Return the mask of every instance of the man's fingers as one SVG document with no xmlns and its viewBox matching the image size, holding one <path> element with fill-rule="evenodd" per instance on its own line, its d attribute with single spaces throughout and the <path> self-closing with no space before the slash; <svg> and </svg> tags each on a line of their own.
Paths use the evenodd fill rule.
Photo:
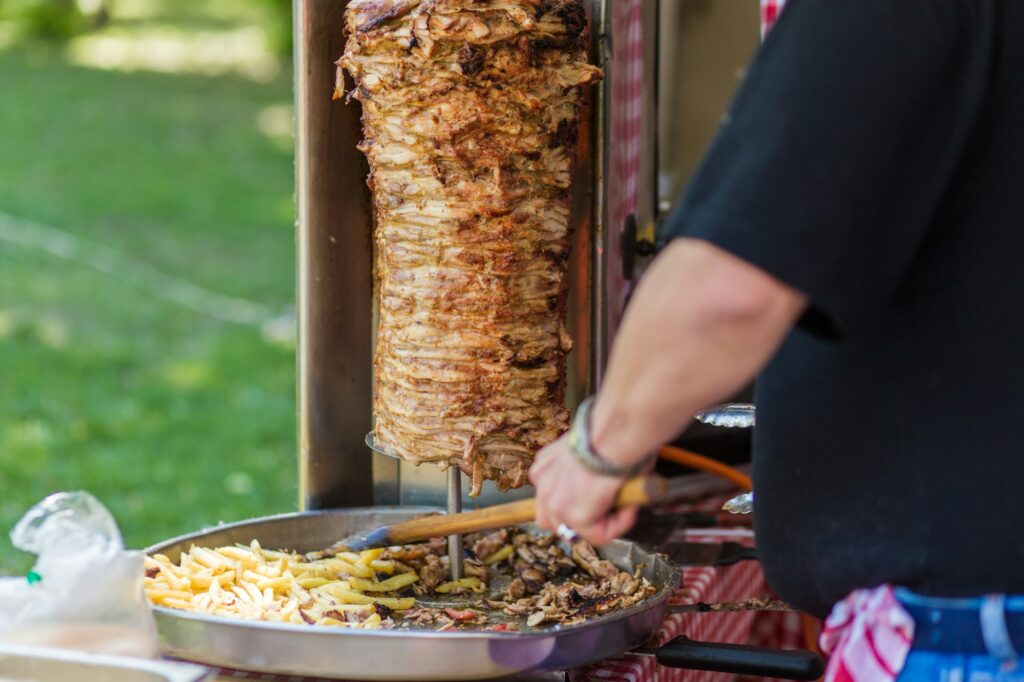
<svg viewBox="0 0 1024 682">
<path fill-rule="evenodd" d="M 610 512 L 609 490 L 599 490 L 587 488 L 587 493 L 581 495 L 581 491 L 566 481 L 552 481 L 549 474 L 542 479 L 538 495 L 542 495 L 545 484 L 553 489 L 542 497 L 547 514 L 553 519 L 562 522 L 575 529 L 586 528 L 598 522 Z"/>
<path fill-rule="evenodd" d="M 593 525 L 600 517 L 600 513 L 592 513 L 591 510 L 584 510 L 570 506 L 568 509 L 560 509 L 556 512 L 560 518 L 562 518 L 566 524 L 575 529 L 588 527 Z"/>
<path fill-rule="evenodd" d="M 631 507 L 613 512 L 596 523 L 579 530 L 580 536 L 592 544 L 599 546 L 604 545 L 623 535 L 636 523 L 639 508 Z"/>
<path fill-rule="evenodd" d="M 535 463 L 528 471 L 528 479 L 530 483 L 536 487 L 540 486 L 543 476 L 547 473 L 548 467 L 541 463 Z"/>
<path fill-rule="evenodd" d="M 549 470 L 555 459 L 552 455 L 553 450 L 557 444 L 557 443 L 545 447 L 536 454 L 533 462 L 528 471 L 528 479 L 533 485 L 537 486 L 541 476 Z"/>
<path fill-rule="evenodd" d="M 536 458 L 528 471 L 528 478 L 531 484 L 537 486 L 541 477 L 548 467 L 547 468 L 546 460 L 539 459 L 539 454 L 537 460 Z"/>
<path fill-rule="evenodd" d="M 536 522 L 541 528 L 549 531 L 553 531 L 557 528 L 557 524 L 555 524 L 545 505 L 538 498 L 536 505 Z"/>
<path fill-rule="evenodd" d="M 538 452 L 528 474 L 530 482 L 537 488 L 535 517 L 538 525 L 546 530 L 555 531 L 563 523 L 573 529 L 588 528 L 601 521 L 609 511 L 613 502 L 615 490 L 621 482 L 596 475 L 580 466 L 573 457 L 569 449 L 567 439 L 563 437 Z"/>
<path fill-rule="evenodd" d="M 617 510 L 605 519 L 607 536 L 604 541 L 605 543 L 621 536 L 628 532 L 636 523 L 638 516 L 638 507 L 630 507 L 623 509 Z"/>
<path fill-rule="evenodd" d="M 575 508 L 570 500 L 565 499 L 564 495 L 561 491 L 557 491 L 549 499 L 547 506 L 547 511 L 555 527 L 562 523 L 574 528 L 578 525 L 584 525 L 580 523 L 579 510 Z"/>
<path fill-rule="evenodd" d="M 595 524 L 582 529 L 575 529 L 580 538 L 595 546 L 599 546 L 606 543 L 603 539 L 605 535 L 603 528 L 604 522 L 603 520 Z"/>
</svg>

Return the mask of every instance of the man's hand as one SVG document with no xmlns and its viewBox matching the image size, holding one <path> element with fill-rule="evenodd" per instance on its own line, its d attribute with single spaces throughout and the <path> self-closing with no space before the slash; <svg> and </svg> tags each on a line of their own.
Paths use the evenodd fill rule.
<svg viewBox="0 0 1024 682">
<path fill-rule="evenodd" d="M 623 479 L 597 474 L 582 466 L 571 453 L 566 435 L 539 452 L 529 473 L 530 480 L 536 488 L 537 523 L 544 528 L 553 532 L 563 523 L 578 533 L 580 537 L 596 545 L 604 545 L 628 531 L 636 523 L 637 511 L 635 507 L 614 511 L 615 500 Z"/>
</svg>

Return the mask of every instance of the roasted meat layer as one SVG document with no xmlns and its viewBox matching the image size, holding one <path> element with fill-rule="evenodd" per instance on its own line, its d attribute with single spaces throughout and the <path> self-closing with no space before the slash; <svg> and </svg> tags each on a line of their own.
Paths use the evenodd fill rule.
<svg viewBox="0 0 1024 682">
<path fill-rule="evenodd" d="M 564 326 L 569 248 L 569 198 L 582 88 L 600 78 L 600 71 L 586 62 L 586 17 L 580 0 L 351 0 L 346 11 L 347 45 L 339 64 L 339 97 L 344 92 L 343 67 L 355 81 L 350 95 L 362 103 L 364 139 L 360 146 L 369 161 L 374 208 L 380 311 L 375 360 L 375 438 L 378 445 L 410 461 L 456 465 L 473 478 L 472 495 L 478 494 L 484 480 L 494 480 L 501 491 L 523 485 L 534 452 L 566 430 L 565 355 L 572 345 Z"/>
</svg>

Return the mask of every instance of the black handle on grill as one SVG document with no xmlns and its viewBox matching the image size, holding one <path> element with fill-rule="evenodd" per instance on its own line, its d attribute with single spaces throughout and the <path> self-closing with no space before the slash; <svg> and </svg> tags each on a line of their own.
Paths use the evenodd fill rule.
<svg viewBox="0 0 1024 682">
<path fill-rule="evenodd" d="M 816 653 L 806 650 L 782 650 L 723 643 L 698 642 L 681 635 L 661 647 L 656 653 L 656 658 L 659 663 L 668 667 L 728 673 L 732 674 L 808 681 L 816 680 L 822 676 L 825 667 L 823 659 Z"/>
</svg>

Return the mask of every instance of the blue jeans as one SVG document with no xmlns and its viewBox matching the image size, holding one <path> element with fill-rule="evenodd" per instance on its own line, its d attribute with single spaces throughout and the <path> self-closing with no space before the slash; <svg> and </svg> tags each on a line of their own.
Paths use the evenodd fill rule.
<svg viewBox="0 0 1024 682">
<path fill-rule="evenodd" d="M 1024 597 L 995 595 L 982 598 L 950 599 L 927 597 L 899 588 L 894 593 L 915 621 L 915 640 L 903 669 L 897 679 L 902 682 L 1024 682 L 1024 660 L 1018 661 L 1018 651 L 1024 655 Z"/>
</svg>

